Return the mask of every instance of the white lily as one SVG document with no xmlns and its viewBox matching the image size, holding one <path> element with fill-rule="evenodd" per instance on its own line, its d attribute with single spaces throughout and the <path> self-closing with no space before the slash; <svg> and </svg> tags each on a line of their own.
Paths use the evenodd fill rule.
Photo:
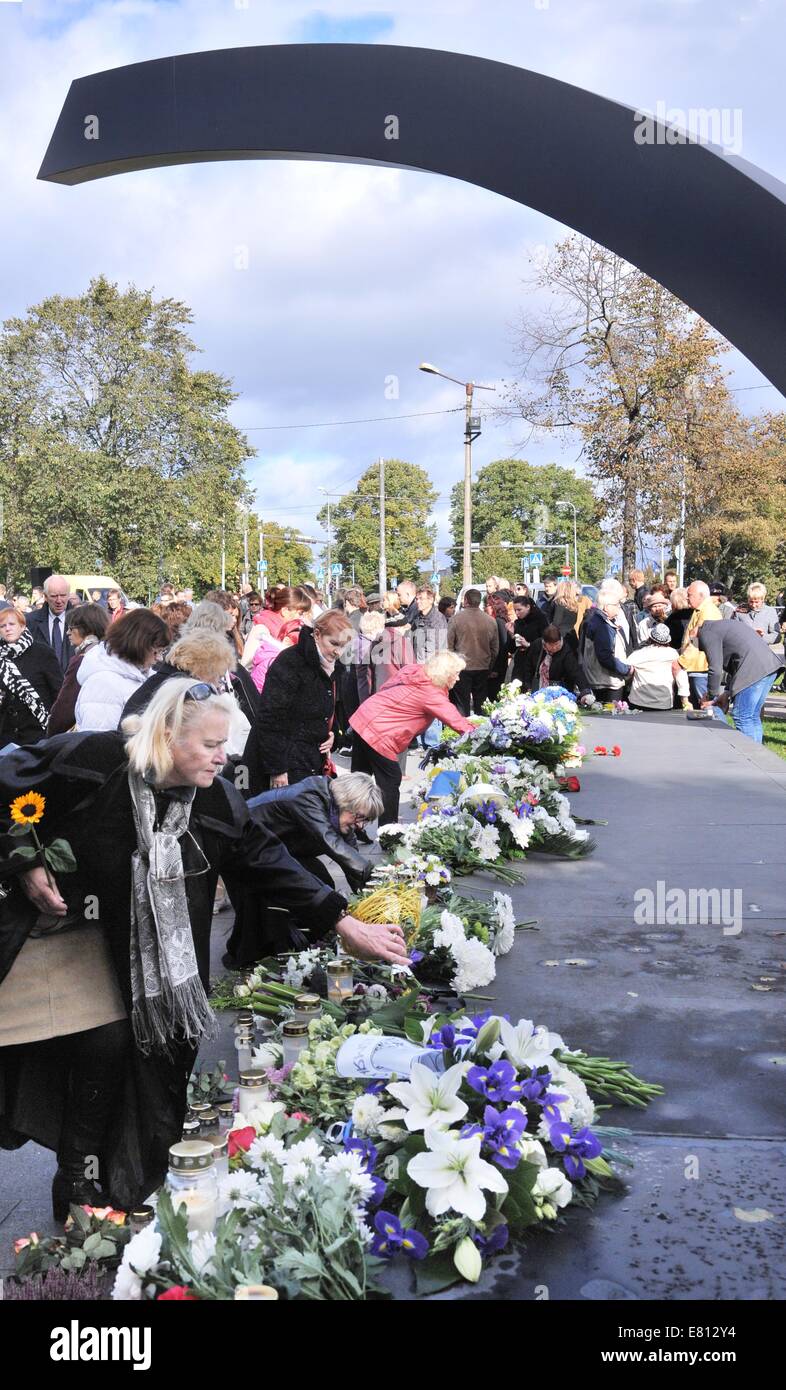
<svg viewBox="0 0 786 1390">
<path fill-rule="evenodd" d="M 515 1027 L 503 1018 L 500 1025 L 500 1038 L 495 1049 L 498 1057 L 504 1053 L 517 1069 L 525 1067 L 535 1068 L 545 1066 L 552 1068 L 557 1065 L 554 1052 L 563 1048 L 564 1043 L 561 1037 L 542 1026 L 535 1027 L 530 1020 L 521 1019 Z"/>
<path fill-rule="evenodd" d="M 508 1185 L 498 1168 L 480 1158 L 481 1135 L 459 1140 L 453 1133 L 431 1129 L 426 1131 L 425 1136 L 429 1151 L 417 1154 L 408 1163 L 407 1172 L 412 1180 L 426 1189 L 426 1208 L 435 1218 L 452 1209 L 476 1222 L 482 1219 L 487 1208 L 483 1190 L 504 1194 L 508 1192 Z"/>
<path fill-rule="evenodd" d="M 406 1108 L 405 1122 L 408 1130 L 413 1131 L 424 1129 L 429 1125 L 440 1124 L 448 1125 L 462 1118 L 467 1112 L 468 1107 L 457 1095 L 465 1070 L 463 1062 L 456 1064 L 441 1074 L 435 1072 L 415 1061 L 411 1068 L 409 1082 L 398 1082 L 389 1084 L 386 1089 Z"/>
</svg>

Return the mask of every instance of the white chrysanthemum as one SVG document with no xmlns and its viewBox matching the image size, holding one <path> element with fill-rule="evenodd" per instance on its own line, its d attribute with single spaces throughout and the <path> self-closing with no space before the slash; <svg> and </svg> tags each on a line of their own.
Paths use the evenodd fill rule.
<svg viewBox="0 0 786 1390">
<path fill-rule="evenodd" d="M 542 832 L 549 835 L 559 835 L 562 831 L 559 821 L 548 813 L 542 806 L 536 806 L 533 812 L 533 818 Z"/>
<path fill-rule="evenodd" d="M 503 955 L 508 953 L 514 944 L 516 923 L 510 896 L 496 892 L 494 896 L 494 907 L 498 924 L 493 943 L 492 948 L 495 955 Z"/>
<path fill-rule="evenodd" d="M 132 1237 L 124 1249 L 121 1265 L 118 1269 L 112 1293 L 112 1299 L 118 1301 L 140 1301 L 142 1296 L 142 1277 L 148 1273 L 158 1264 L 162 1240 L 161 1233 L 151 1224 Z"/>
<path fill-rule="evenodd" d="M 568 1093 L 569 1103 L 560 1103 L 560 1111 L 566 1109 L 570 1112 L 563 1116 L 577 1129 L 592 1125 L 596 1118 L 596 1108 L 582 1078 L 559 1063 L 552 1071 L 551 1089 L 559 1093 Z"/>
<path fill-rule="evenodd" d="M 342 1174 L 348 1178 L 353 1194 L 363 1202 L 367 1201 L 374 1193 L 374 1183 L 370 1174 L 365 1170 L 361 1155 L 356 1151 L 344 1151 L 336 1154 L 327 1161 L 325 1168 L 326 1173 L 333 1174 Z"/>
<path fill-rule="evenodd" d="M 321 1149 L 319 1143 L 312 1135 L 292 1145 L 286 1150 L 285 1161 L 289 1164 L 303 1163 L 312 1166 L 318 1162 L 321 1157 Z"/>
<path fill-rule="evenodd" d="M 486 985 L 495 978 L 496 969 L 494 955 L 482 942 L 475 938 L 470 938 L 452 948 L 456 966 L 452 981 L 452 987 L 459 993 L 464 993 Z"/>
<path fill-rule="evenodd" d="M 523 849 L 527 848 L 534 833 L 534 824 L 530 817 L 521 817 L 509 809 L 504 809 L 499 812 L 499 818 L 509 829 L 517 846 Z"/>
<path fill-rule="evenodd" d="M 264 1135 L 254 1140 L 247 1153 L 247 1160 L 253 1168 L 267 1167 L 269 1162 L 282 1163 L 285 1152 L 285 1147 L 282 1141 L 271 1135 Z"/>
<path fill-rule="evenodd" d="M 230 1173 L 229 1178 L 224 1180 L 221 1184 L 222 1194 L 231 1205 L 245 1209 L 263 1203 L 265 1196 L 265 1190 L 256 1173 L 240 1169 Z"/>
<path fill-rule="evenodd" d="M 499 832 L 495 826 L 479 827 L 479 831 L 473 845 L 482 860 L 491 862 L 500 857 Z"/>
<path fill-rule="evenodd" d="M 386 1114 L 385 1107 L 376 1095 L 370 1094 L 364 1094 L 355 1099 L 352 1109 L 352 1119 L 355 1132 L 362 1137 L 370 1137 L 379 1133 L 379 1126 Z"/>
<path fill-rule="evenodd" d="M 452 949 L 454 945 L 463 943 L 466 939 L 462 918 L 445 910 L 440 915 L 440 927 L 434 935 L 435 944 Z"/>
</svg>

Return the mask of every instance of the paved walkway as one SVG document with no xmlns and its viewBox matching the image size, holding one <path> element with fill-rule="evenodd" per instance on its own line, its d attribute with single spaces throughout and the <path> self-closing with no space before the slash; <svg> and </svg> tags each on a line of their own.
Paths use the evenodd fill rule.
<svg viewBox="0 0 786 1390">
<path fill-rule="evenodd" d="M 519 918 L 537 918 L 540 930 L 519 933 L 513 952 L 500 963 L 494 1008 L 550 1025 L 572 1046 L 626 1060 L 638 1074 L 665 1084 L 667 1094 L 644 1112 L 616 1109 L 603 1118 L 635 1130 L 631 1152 L 637 1164 L 623 1197 L 603 1199 L 593 1211 L 575 1211 L 559 1234 L 533 1233 L 522 1255 L 503 1256 L 467 1297 L 519 1299 L 782 1299 L 786 1294 L 786 1047 L 782 1018 L 786 987 L 786 918 L 783 863 L 786 822 L 786 763 L 720 723 L 702 724 L 671 714 L 586 719 L 585 743 L 620 744 L 622 757 L 590 760 L 581 775 L 582 791 L 572 799 L 577 814 L 610 821 L 592 830 L 598 846 L 593 857 L 576 863 L 531 855 L 525 885 L 513 893 Z M 10 1239 L 31 1229 L 52 1230 L 48 1199 L 53 1156 L 29 1144 L 14 1154 L 0 1154 L 0 1269 L 10 1267 Z M 726 889 L 739 894 L 739 934 L 724 934 L 723 925 L 635 924 L 635 892 L 658 888 Z M 223 1036 L 209 1057 L 231 1057 L 230 1015 L 224 1015 Z M 213 962 L 218 970 L 227 914 L 218 919 Z M 489 892 L 496 884 L 481 878 L 461 885 Z"/>
</svg>

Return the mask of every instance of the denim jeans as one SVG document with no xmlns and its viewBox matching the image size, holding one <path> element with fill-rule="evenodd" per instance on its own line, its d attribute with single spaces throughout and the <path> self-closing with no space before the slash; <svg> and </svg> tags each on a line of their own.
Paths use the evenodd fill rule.
<svg viewBox="0 0 786 1390">
<path fill-rule="evenodd" d="M 708 681 L 708 677 L 707 673 L 697 673 L 689 672 L 689 678 L 691 689 L 691 693 L 695 695 L 699 702 L 707 696 Z M 718 707 L 713 705 L 712 710 L 713 716 L 722 722 L 726 723 L 725 713 Z"/>
<path fill-rule="evenodd" d="M 761 712 L 778 672 L 776 671 L 762 678 L 751 686 L 747 686 L 734 697 L 732 712 L 733 722 L 738 731 L 760 743 L 763 739 L 763 729 L 761 719 Z"/>
</svg>

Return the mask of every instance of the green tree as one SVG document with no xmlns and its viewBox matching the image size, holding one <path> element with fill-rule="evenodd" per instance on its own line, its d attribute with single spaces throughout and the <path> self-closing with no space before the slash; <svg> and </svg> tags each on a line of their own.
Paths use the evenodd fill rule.
<svg viewBox="0 0 786 1390">
<path fill-rule="evenodd" d="M 193 317 L 187 305 L 131 286 L 124 292 L 101 276 L 79 297 L 51 296 L 19 318 L 7 320 L 0 337 L 0 468 L 5 524 L 0 560 L 11 582 L 19 584 L 32 564 L 48 564 L 68 572 L 109 572 L 132 593 L 146 594 L 164 578 L 196 584 L 215 583 L 220 576 L 222 531 L 235 537 L 237 503 L 246 496 L 243 464 L 254 451 L 226 415 L 236 395 L 226 377 L 190 368 L 189 359 L 197 349 L 186 330 Z"/>
<path fill-rule="evenodd" d="M 254 517 L 252 535 L 254 546 L 258 545 L 258 531 L 263 531 L 263 550 L 267 569 L 260 582 L 262 588 L 277 582 L 299 584 L 305 581 L 314 583 L 314 566 L 310 547 L 297 539 L 299 533 L 297 528 L 282 526 L 277 523 Z M 251 571 L 252 583 L 256 577 L 255 567 L 252 562 Z"/>
<path fill-rule="evenodd" d="M 435 528 L 428 522 L 437 494 L 426 472 L 418 466 L 398 459 L 385 460 L 385 530 L 388 574 L 397 576 L 399 580 L 418 577 L 418 564 L 432 555 L 435 539 Z M 380 524 L 379 518 L 380 490 L 379 465 L 375 463 L 365 471 L 354 490 L 331 505 L 332 561 L 343 566 L 343 582 L 348 583 L 353 563 L 356 582 L 368 589 L 378 584 Z M 327 530 L 328 512 L 326 505 L 317 516 L 321 525 Z"/>
<path fill-rule="evenodd" d="M 473 573 L 480 584 L 490 574 L 502 575 L 513 582 L 520 576 L 523 551 L 514 547 L 535 542 L 545 551 L 541 573 L 557 572 L 564 562 L 564 543 L 568 542 L 571 567 L 573 563 L 573 508 L 556 506 L 560 502 L 570 502 L 576 508 L 579 580 L 594 583 L 605 571 L 604 543 L 600 523 L 600 505 L 589 482 L 577 476 L 571 469 L 552 464 L 538 468 L 522 460 L 509 458 L 496 460 L 481 468 L 473 483 L 472 537 L 481 547 L 473 556 Z M 463 537 L 463 484 L 458 483 L 451 493 L 452 560 L 455 568 L 460 571 Z"/>
<path fill-rule="evenodd" d="M 599 487 L 605 521 L 614 540 L 621 544 L 624 572 L 635 564 L 637 533 L 672 534 L 679 524 L 680 487 L 673 484 L 687 462 L 688 469 L 719 466 L 723 459 L 727 429 L 735 415 L 718 358 L 728 346 L 680 300 L 608 249 L 574 235 L 561 242 L 536 270 L 531 286 L 552 296 L 546 314 L 527 313 L 521 323 L 519 349 L 525 379 L 510 391 L 509 400 L 535 430 L 579 432 L 590 474 Z"/>
</svg>

